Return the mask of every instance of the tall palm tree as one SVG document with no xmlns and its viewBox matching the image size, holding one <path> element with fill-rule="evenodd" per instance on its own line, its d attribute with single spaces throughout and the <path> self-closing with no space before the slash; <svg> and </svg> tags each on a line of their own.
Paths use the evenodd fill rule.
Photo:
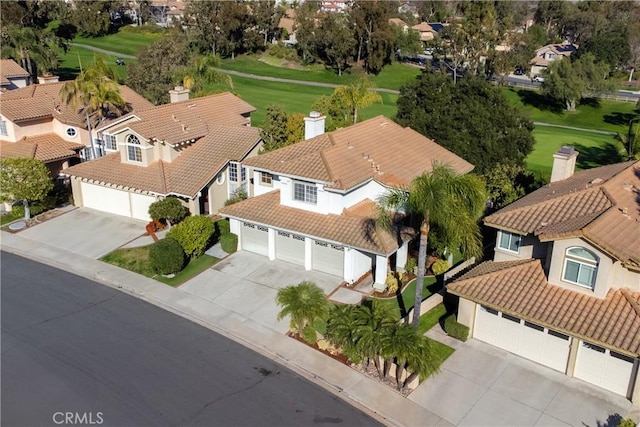
<svg viewBox="0 0 640 427">
<path fill-rule="evenodd" d="M 341 99 L 348 108 L 352 110 L 353 116 L 353 124 L 356 124 L 358 120 L 358 110 L 361 108 L 365 108 L 375 103 L 381 103 L 382 99 L 379 94 L 373 91 L 374 85 L 367 79 L 363 77 L 359 79 L 354 83 L 348 86 L 340 86 L 335 89 L 334 94 L 337 98 Z"/>
<path fill-rule="evenodd" d="M 363 364 L 368 364 L 373 361 L 379 376 L 383 376 L 379 360 L 382 350 L 382 341 L 385 334 L 385 329 L 390 327 L 397 322 L 394 312 L 390 306 L 386 305 L 378 304 L 374 301 L 372 304 L 368 303 L 364 303 L 360 305 L 354 310 L 353 323 L 354 332 L 353 332 L 356 350 L 361 356 Z"/>
<path fill-rule="evenodd" d="M 65 83 L 60 90 L 60 94 L 66 104 L 78 109 L 80 113 L 85 114 L 94 159 L 98 157 L 94 142 L 91 134 L 93 125 L 101 122 L 108 118 L 120 116 L 128 110 L 128 106 L 121 94 L 120 87 L 117 81 L 117 74 L 112 68 L 108 67 L 103 57 L 95 55 L 94 63 L 82 70 L 75 80 Z"/>
<path fill-rule="evenodd" d="M 392 212 L 403 212 L 409 215 L 412 221 L 420 230 L 419 250 L 413 322 L 414 327 L 418 328 L 424 281 L 428 238 L 431 226 L 437 227 L 449 248 L 459 248 L 464 257 L 480 256 L 482 248 L 478 221 L 484 210 L 487 197 L 483 182 L 479 177 L 470 174 L 464 175 L 457 174 L 450 166 L 434 162 L 431 172 L 423 174 L 413 180 L 408 190 L 402 189 L 391 190 L 379 198 L 380 212 L 378 220 L 383 226 L 392 227 Z"/>
<path fill-rule="evenodd" d="M 391 362 L 395 359 L 396 367 L 395 377 L 398 390 L 403 389 L 414 380 L 417 376 L 426 376 L 432 373 L 437 369 L 433 363 L 428 341 L 425 337 L 421 336 L 416 329 L 409 325 L 404 323 L 396 323 L 391 327 L 386 329 L 382 342 L 383 356 L 385 359 L 385 376 L 387 376 L 391 366 Z M 400 380 L 406 372 L 406 377 L 404 381 Z"/>
<path fill-rule="evenodd" d="M 50 70 L 57 65 L 57 56 L 54 49 L 50 49 L 45 43 L 41 43 L 40 37 L 33 27 L 24 27 L 8 26 L 3 48 L 3 54 L 14 57 L 19 60 L 21 67 L 29 73 L 31 82 L 36 76 L 35 65 L 39 71 Z"/>
<path fill-rule="evenodd" d="M 282 308 L 277 317 L 279 321 L 289 314 L 290 318 L 290 330 L 299 335 L 308 324 L 312 323 L 317 319 L 325 319 L 329 312 L 329 305 L 323 290 L 314 283 L 308 281 L 304 281 L 296 285 L 292 285 L 279 289 L 276 299 L 278 305 Z"/>
</svg>

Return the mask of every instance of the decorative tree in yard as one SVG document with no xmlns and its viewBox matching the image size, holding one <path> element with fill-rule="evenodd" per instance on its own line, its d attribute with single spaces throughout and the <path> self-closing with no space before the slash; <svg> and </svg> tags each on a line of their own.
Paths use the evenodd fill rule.
<svg viewBox="0 0 640 427">
<path fill-rule="evenodd" d="M 177 223 L 186 216 L 187 210 L 180 201 L 180 200 L 175 197 L 167 197 L 150 204 L 148 212 L 150 217 L 155 220 L 165 219 L 169 224 L 169 225 Z"/>
<path fill-rule="evenodd" d="M 389 371 L 394 360 L 396 364 L 396 368 L 395 377 L 398 390 L 405 388 L 417 377 L 421 376 L 428 376 L 437 370 L 433 362 L 428 341 L 425 337 L 421 336 L 416 329 L 407 324 L 394 323 L 391 327 L 386 329 L 382 337 L 382 355 L 385 360 L 385 364 L 384 377 L 388 376 Z M 406 373 L 406 377 L 403 382 L 401 379 Z"/>
<path fill-rule="evenodd" d="M 278 321 L 289 315 L 290 317 L 290 328 L 291 332 L 300 335 L 306 326 L 313 323 L 316 319 L 325 319 L 329 312 L 329 306 L 325 295 L 322 289 L 318 287 L 314 282 L 304 281 L 296 285 L 292 285 L 279 289 L 276 299 L 278 305 L 282 308 L 278 315 Z"/>
<path fill-rule="evenodd" d="M 167 237 L 177 240 L 183 248 L 187 256 L 191 258 L 196 258 L 204 253 L 215 230 L 214 224 L 210 217 L 202 215 L 197 215 L 188 217 L 183 221 L 171 228 L 167 234 Z"/>
<path fill-rule="evenodd" d="M 398 189 L 391 190 L 379 198 L 380 208 L 379 223 L 391 228 L 393 212 L 403 211 L 407 213 L 420 231 L 419 250 L 413 324 L 417 329 L 419 322 L 426 263 L 427 243 L 431 227 L 437 227 L 440 237 L 449 248 L 459 248 L 464 257 L 480 256 L 482 250 L 481 239 L 478 221 L 484 210 L 487 197 L 483 181 L 473 174 L 460 175 L 447 165 L 434 163 L 431 171 L 414 179 L 408 190 Z"/>
<path fill-rule="evenodd" d="M 53 184 L 49 170 L 42 161 L 32 158 L 4 158 L 0 160 L 0 196 L 3 200 L 12 201 L 22 200 L 24 205 L 25 219 L 30 219 L 29 203 L 31 202 L 43 200 L 53 188 Z"/>
</svg>

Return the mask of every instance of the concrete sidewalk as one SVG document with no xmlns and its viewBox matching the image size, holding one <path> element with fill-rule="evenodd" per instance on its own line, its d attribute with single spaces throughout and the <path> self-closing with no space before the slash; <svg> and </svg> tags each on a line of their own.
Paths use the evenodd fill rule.
<svg viewBox="0 0 640 427">
<path fill-rule="evenodd" d="M 15 234 L 1 232 L 1 249 L 22 256 L 65 270 L 118 289 L 156 305 L 228 337 L 280 363 L 346 400 L 387 425 L 418 426 L 452 425 L 451 423 L 420 405 L 402 396 L 384 385 L 285 336 L 282 331 L 287 329 L 286 320 L 269 324 L 251 318 L 245 309 L 242 298 L 236 299 L 234 307 L 230 304 L 221 305 L 178 288 L 172 288 L 153 280 L 85 256 L 80 256 L 67 250 Z M 264 298 L 264 309 L 276 309 L 274 298 Z"/>
</svg>

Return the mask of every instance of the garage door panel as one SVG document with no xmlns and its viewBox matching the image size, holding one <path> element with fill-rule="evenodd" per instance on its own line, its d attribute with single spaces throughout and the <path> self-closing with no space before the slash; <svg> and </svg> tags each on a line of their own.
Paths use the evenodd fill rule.
<svg viewBox="0 0 640 427">
<path fill-rule="evenodd" d="M 131 211 L 129 193 L 124 191 L 105 187 L 84 182 L 81 182 L 82 201 L 83 206 L 105 212 L 128 217 L 131 217 Z"/>
<path fill-rule="evenodd" d="M 305 244 L 304 237 L 285 232 L 279 231 L 276 234 L 275 244 L 276 246 L 276 258 L 288 262 L 298 265 L 304 265 L 305 261 Z"/>
<path fill-rule="evenodd" d="M 318 241 L 314 241 L 312 248 L 312 268 L 315 270 L 338 276 L 343 278 L 344 272 L 344 248 L 326 242 Z"/>
<path fill-rule="evenodd" d="M 545 343 L 545 335 L 544 328 L 538 325 L 528 322 L 524 322 L 521 329 L 520 346 L 518 353 L 538 363 L 543 363 L 543 357 L 540 351 L 540 349 L 544 347 Z"/>
<path fill-rule="evenodd" d="M 474 330 L 474 337 L 478 339 L 495 345 L 497 340 L 498 316 L 498 312 L 489 308 L 484 307 L 479 304 L 478 303 L 476 319 Z"/>
<path fill-rule="evenodd" d="M 552 330 L 550 330 L 546 333 L 541 363 L 552 368 L 562 372 L 566 372 L 569 350 L 570 352 L 570 337 Z"/>
<path fill-rule="evenodd" d="M 242 249 L 251 252 L 266 256 L 268 256 L 268 228 L 257 226 L 253 224 L 243 223 L 241 230 L 241 245 Z"/>
<path fill-rule="evenodd" d="M 633 359 L 628 357 L 589 343 L 582 342 L 579 349 L 574 375 L 578 378 L 618 394 L 626 397 L 633 372 Z"/>
<path fill-rule="evenodd" d="M 150 221 L 151 219 L 148 213 L 149 206 L 156 201 L 155 197 L 136 193 L 130 193 L 131 207 L 131 213 L 133 218 L 140 219 L 146 221 Z"/>
</svg>

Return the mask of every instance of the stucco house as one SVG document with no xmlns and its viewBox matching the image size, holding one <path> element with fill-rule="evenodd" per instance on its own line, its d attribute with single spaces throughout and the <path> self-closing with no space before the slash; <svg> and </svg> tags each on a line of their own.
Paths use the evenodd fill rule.
<svg viewBox="0 0 640 427">
<path fill-rule="evenodd" d="M 412 231 L 400 225 L 391 232 L 377 226 L 375 221 L 378 211 L 377 198 L 391 188 L 406 188 L 415 177 L 431 170 L 433 161 L 449 163 L 458 173 L 468 173 L 474 166 L 412 129 L 402 127 L 387 118 L 380 116 L 328 133 L 324 133 L 324 117 L 315 111 L 305 119 L 305 141 L 248 159 L 244 163 L 250 178 L 250 199 L 220 209 L 220 214 L 230 219 L 231 231 L 239 236 L 239 249 L 257 253 L 303 266 L 308 270 L 316 270 L 342 277 L 345 282 L 352 283 L 372 272 L 375 283 L 384 283 L 388 268 L 403 268 L 406 262 L 408 242 L 413 235 Z"/>
<path fill-rule="evenodd" d="M 553 61 L 560 60 L 571 55 L 571 54 L 577 50 L 578 46 L 565 42 L 566 43 L 553 44 L 549 44 L 538 49 L 537 49 L 534 57 L 530 62 L 531 68 L 530 72 L 532 76 L 540 75 L 547 70 L 549 66 Z"/>
<path fill-rule="evenodd" d="M 577 152 L 569 147 L 563 147 L 555 156 L 551 183 L 485 218 L 486 225 L 497 230 L 494 259 L 481 264 L 447 286 L 448 293 L 459 296 L 458 321 L 468 326 L 473 337 L 628 398 L 636 405 L 640 405 L 640 163 L 633 161 L 605 166 L 573 173 Z"/>
<path fill-rule="evenodd" d="M 25 87 L 29 84 L 30 74 L 12 59 L 0 59 L 0 91 L 14 90 L 20 88 Z"/>
<path fill-rule="evenodd" d="M 57 82 L 57 78 L 47 80 L 47 84 L 34 84 L 5 92 L 0 97 L 0 156 L 5 157 L 34 157 L 44 162 L 50 170 L 53 177 L 57 177 L 62 170 L 84 159 L 90 158 L 90 138 L 85 116 L 63 102 L 58 94 L 64 83 Z M 152 104 L 127 86 L 121 85 L 120 90 L 130 110 L 150 108 Z"/>
<path fill-rule="evenodd" d="M 63 172 L 70 177 L 75 205 L 148 221 L 148 208 L 151 203 L 166 196 L 177 196 L 192 214 L 214 214 L 246 181 L 246 171 L 240 164 L 247 158 L 257 154 L 262 144 L 259 129 L 250 127 L 250 113 L 256 109 L 229 92 L 189 100 L 189 90 L 179 87 L 171 91 L 171 103 L 131 113 L 99 128 L 98 133 L 107 154 L 103 157 L 68 168 Z"/>
</svg>

